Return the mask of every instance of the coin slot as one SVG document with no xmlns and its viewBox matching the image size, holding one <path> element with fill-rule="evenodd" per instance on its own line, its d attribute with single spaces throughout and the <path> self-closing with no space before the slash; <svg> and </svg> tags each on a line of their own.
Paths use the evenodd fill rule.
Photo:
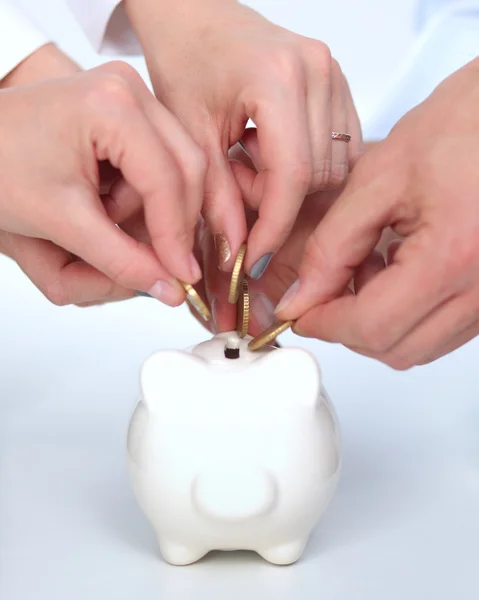
<svg viewBox="0 0 479 600">
<path fill-rule="evenodd" d="M 230 359 L 237 359 L 240 357 L 239 338 L 231 336 L 227 340 L 224 351 L 225 358 Z"/>
</svg>

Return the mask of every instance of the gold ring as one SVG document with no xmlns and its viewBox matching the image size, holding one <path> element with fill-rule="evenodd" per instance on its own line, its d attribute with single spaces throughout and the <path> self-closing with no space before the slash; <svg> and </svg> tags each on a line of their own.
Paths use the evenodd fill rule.
<svg viewBox="0 0 479 600">
<path fill-rule="evenodd" d="M 343 141 L 347 143 L 350 141 L 352 136 L 350 134 L 344 133 L 332 132 L 332 139 L 335 140 Z"/>
</svg>

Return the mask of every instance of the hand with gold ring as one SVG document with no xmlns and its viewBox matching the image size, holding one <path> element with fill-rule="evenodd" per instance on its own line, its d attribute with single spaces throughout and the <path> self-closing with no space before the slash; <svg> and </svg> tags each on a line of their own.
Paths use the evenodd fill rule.
<svg viewBox="0 0 479 600">
<path fill-rule="evenodd" d="M 252 187 L 260 217 L 249 234 L 245 270 L 252 278 L 260 278 L 269 261 L 286 240 L 306 195 L 315 191 L 336 188 L 342 185 L 362 146 L 360 125 L 348 85 L 339 65 L 323 42 L 302 36 L 275 25 L 252 9 L 234 0 L 185 0 L 175 3 L 152 0 L 123 0 L 124 8 L 142 46 L 155 94 L 180 120 L 207 155 L 206 189 L 202 213 L 216 239 L 219 267 L 230 273 L 239 248 L 247 237 L 245 214 L 240 190 L 242 186 Z M 257 144 L 261 161 L 259 173 L 236 163 L 232 169 L 228 157 L 228 150 L 241 140 L 248 151 Z M 244 131 L 249 118 L 257 129 Z"/>
<path fill-rule="evenodd" d="M 442 82 L 427 99 L 403 117 L 385 140 L 366 152 L 354 169 L 344 191 L 319 224 L 307 243 L 298 278 L 280 302 L 276 315 L 282 320 L 297 320 L 294 329 L 298 334 L 338 343 L 401 370 L 428 363 L 454 350 L 479 335 L 479 206 L 477 196 L 479 184 L 479 119 L 477 110 L 479 94 L 479 59 L 475 59 Z M 373 252 L 382 233 L 388 225 L 402 238 L 390 244 L 386 261 Z M 348 282 L 356 275 L 355 294 L 347 293 Z M 372 261 L 366 270 L 359 267 L 368 256 Z"/>
</svg>

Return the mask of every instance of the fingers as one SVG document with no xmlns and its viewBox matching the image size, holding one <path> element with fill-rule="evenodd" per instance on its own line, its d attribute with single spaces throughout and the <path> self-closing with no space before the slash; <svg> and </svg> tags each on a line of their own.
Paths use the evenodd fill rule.
<svg viewBox="0 0 479 600">
<path fill-rule="evenodd" d="M 10 254 L 33 283 L 51 302 L 59 306 L 72 304 L 97 303 L 100 299 L 104 301 L 112 301 L 130 298 L 134 296 L 134 291 L 117 284 L 102 273 L 85 263 L 79 261 L 72 262 L 69 253 L 48 241 L 15 235 L 11 237 Z"/>
<path fill-rule="evenodd" d="M 324 153 L 322 178 L 318 178 L 316 189 L 333 189 L 342 185 L 348 173 L 348 143 L 343 141 L 330 139 L 332 131 L 339 133 L 349 133 L 348 128 L 347 115 L 342 73 L 338 63 L 333 60 L 331 71 L 331 88 L 330 97 L 331 113 L 329 123 L 328 123 L 330 131 L 323 131 L 322 138 L 328 140 L 327 153 Z"/>
<path fill-rule="evenodd" d="M 465 345 L 479 335 L 479 320 L 473 323 L 462 332 L 450 337 L 447 341 L 432 351 L 430 350 L 425 353 L 416 363 L 418 365 L 424 365 L 435 361 L 442 357 L 447 355 Z"/>
<path fill-rule="evenodd" d="M 174 217 L 169 224 L 166 220 L 163 208 L 147 207 L 147 201 L 145 197 L 145 216 L 153 245 L 167 268 L 183 259 L 171 243 L 171 237 L 183 239 L 188 249 L 192 245 L 195 224 L 203 205 L 203 216 L 218 242 L 218 268 L 230 271 L 241 244 L 246 240 L 246 227 L 242 199 L 227 158 L 227 147 L 221 148 L 216 140 L 203 140 L 202 146 L 208 150 L 207 157 L 190 138 L 176 119 L 152 97 L 143 82 L 137 84 L 141 101 L 148 111 L 149 118 L 166 147 L 175 158 L 186 182 L 186 188 L 183 194 L 184 200 L 181 209 L 184 216 L 185 230 L 175 231 L 173 227 L 177 221 Z M 159 211 L 163 212 L 163 221 L 159 222 Z M 136 79 L 136 75 L 129 74 L 130 80 Z M 177 272 L 172 268 L 172 274 Z M 164 255 L 168 249 L 168 256 Z M 192 270 L 197 273 L 196 267 Z"/>
<path fill-rule="evenodd" d="M 346 132 L 352 136 L 348 146 L 349 171 L 353 168 L 364 151 L 364 146 L 361 126 L 358 114 L 356 109 L 354 103 L 348 82 L 343 73 L 342 79 L 343 91 L 345 101 L 347 120 L 347 127 Z"/>
<path fill-rule="evenodd" d="M 195 227 L 202 210 L 205 192 L 205 182 L 207 171 L 207 158 L 203 151 L 192 139 L 178 120 L 149 93 L 143 100 L 150 120 L 163 143 L 177 163 L 183 177 L 185 188 L 181 205 L 185 226 L 185 235 L 189 240 L 194 240 Z M 150 223 L 147 218 L 147 226 L 151 232 L 156 223 Z"/>
<path fill-rule="evenodd" d="M 249 236 L 245 266 L 246 270 L 253 279 L 261 277 L 272 257 L 283 244 L 292 228 L 297 215 L 310 186 L 312 174 L 312 157 L 309 136 L 306 100 L 302 90 L 295 88 L 288 94 L 275 98 L 274 102 L 257 104 L 248 111 L 256 125 L 259 145 L 261 152 L 262 169 L 256 177 L 253 186 L 253 196 L 258 199 L 259 217 Z M 288 115 L 288 127 L 284 126 L 285 115 Z"/>
<path fill-rule="evenodd" d="M 465 343 L 474 337 L 479 319 L 479 294 L 476 289 L 452 298 L 440 305 L 428 314 L 416 327 L 412 329 L 396 344 L 386 352 L 377 354 L 376 358 L 397 370 L 405 370 L 420 364 L 426 364 Z"/>
<path fill-rule="evenodd" d="M 333 146 L 331 136 L 333 125 L 337 127 L 336 131 L 345 131 L 346 123 L 345 108 L 343 104 L 341 84 L 338 78 L 338 69 L 333 67 L 333 62 L 329 52 L 325 56 L 318 65 L 315 61 L 311 63 L 308 81 L 307 110 L 309 129 L 309 136 L 312 154 L 312 175 L 309 192 L 328 189 L 333 172 L 333 152 L 335 156 L 336 181 L 339 175 L 338 162 L 344 163 L 347 152 L 344 144 Z"/>
<path fill-rule="evenodd" d="M 240 248 L 247 236 L 244 208 L 239 188 L 232 171 L 226 152 L 213 146 L 208 152 L 209 164 L 206 178 L 203 211 L 203 216 L 216 242 L 216 258 L 215 263 L 218 268 L 226 272 L 230 272 Z"/>
<path fill-rule="evenodd" d="M 364 288 L 366 284 L 385 268 L 386 264 L 384 258 L 381 253 L 377 251 L 373 251 L 359 267 L 356 272 L 354 279 L 354 292 L 357 294 Z"/>
<path fill-rule="evenodd" d="M 119 179 L 111 186 L 108 193 L 101 196 L 102 201 L 106 211 L 111 220 L 115 223 L 119 223 L 136 214 L 143 206 L 143 201 L 140 195 L 123 179 Z"/>
<path fill-rule="evenodd" d="M 136 241 L 115 225 L 96 202 L 95 194 L 92 190 L 90 202 L 76 202 L 75 221 L 70 227 L 64 228 L 51 238 L 54 243 L 81 257 L 84 261 L 100 271 L 118 284 L 129 289 L 145 291 L 159 300 L 171 306 L 176 306 L 182 303 L 185 297 L 183 288 L 163 267 L 152 249 Z"/>
<path fill-rule="evenodd" d="M 198 159 L 192 161 L 188 175 L 183 172 L 178 160 L 165 141 L 166 137 L 175 139 L 175 147 L 185 151 L 185 135 L 179 124 L 175 129 L 172 119 L 159 103 L 154 104 L 143 88 L 144 83 L 135 83 L 132 91 L 131 78 L 115 73 L 102 79 L 102 86 L 96 85 L 95 92 L 89 103 L 95 107 L 99 104 L 101 109 L 95 113 L 89 112 L 91 140 L 99 160 L 109 160 L 112 165 L 120 170 L 125 180 L 143 200 L 146 219 L 154 249 L 172 276 L 194 284 L 202 275 L 192 254 L 193 236 L 186 218 L 191 216 L 185 211 L 184 198 L 190 201 L 193 195 L 197 211 L 202 188 L 203 166 Z M 159 129 L 166 130 L 168 135 L 160 136 Z"/>
<path fill-rule="evenodd" d="M 295 319 L 316 305 L 330 300 L 340 295 L 353 277 L 355 270 L 372 252 L 379 240 L 383 229 L 393 221 L 396 199 L 393 195 L 362 182 L 360 177 L 355 178 L 353 173 L 350 180 L 343 193 L 331 207 L 308 240 L 299 272 L 299 279 L 295 287 L 284 296 L 277 309 L 278 317 L 283 320 Z M 360 185 L 355 184 L 359 180 Z"/>
<path fill-rule="evenodd" d="M 362 348 L 376 354 L 384 354 L 392 348 L 433 310 L 447 300 L 450 291 L 444 285 L 444 275 L 442 266 L 434 254 L 419 251 L 408 259 L 403 252 L 409 247 L 406 240 L 396 254 L 397 262 L 389 266 L 369 281 L 356 296 L 340 298 L 314 308 L 298 319 L 295 328 L 296 333 L 305 332 L 321 339 L 341 343 L 349 347 Z"/>
<path fill-rule="evenodd" d="M 207 231 L 204 236 L 201 244 L 201 248 L 204 274 L 204 280 L 206 297 L 211 308 L 212 318 L 217 332 L 236 330 L 236 305 L 231 305 L 227 300 L 231 278 L 230 274 L 220 271 L 217 267 L 216 252 L 214 240 L 211 232 Z"/>
</svg>

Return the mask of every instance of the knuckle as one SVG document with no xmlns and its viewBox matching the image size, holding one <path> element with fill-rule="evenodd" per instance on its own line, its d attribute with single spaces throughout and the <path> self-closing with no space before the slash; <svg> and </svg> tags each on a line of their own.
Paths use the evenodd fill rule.
<svg viewBox="0 0 479 600">
<path fill-rule="evenodd" d="M 309 190 L 312 182 L 313 174 L 313 167 L 310 161 L 304 161 L 292 165 L 290 169 L 290 176 L 295 186 L 300 188 L 306 192 Z"/>
<path fill-rule="evenodd" d="M 304 66 L 299 56 L 291 49 L 287 47 L 276 50 L 270 58 L 269 64 L 267 66 L 267 71 L 270 76 L 272 75 L 276 81 L 283 82 L 288 88 L 291 84 L 291 81 L 297 81 L 304 73 Z"/>
<path fill-rule="evenodd" d="M 463 235 L 458 235 L 453 238 L 447 246 L 448 250 L 442 257 L 441 267 L 445 275 L 450 275 L 454 273 L 465 273 L 465 270 L 469 271 L 470 267 L 478 264 L 479 247 L 479 243 L 477 239 L 477 231 L 469 232 L 470 226 L 465 227 L 458 226 L 456 231 L 460 231 Z"/>
<path fill-rule="evenodd" d="M 308 62 L 312 61 L 314 71 L 326 78 L 329 78 L 335 62 L 339 68 L 339 64 L 332 58 L 331 51 L 327 44 L 318 40 L 309 40 L 309 39 L 304 42 L 305 46 L 305 53 L 308 58 Z"/>
<path fill-rule="evenodd" d="M 344 164 L 332 165 L 327 189 L 336 189 L 342 186 L 346 181 L 348 173 L 348 165 Z"/>
<path fill-rule="evenodd" d="M 114 73 L 106 73 L 91 83 L 91 85 L 87 92 L 87 96 L 86 101 L 93 109 L 102 111 L 123 108 L 128 109 L 137 105 L 137 100 L 131 89 L 127 80 L 123 77 Z"/>
<path fill-rule="evenodd" d="M 332 174 L 332 161 L 329 159 L 323 159 L 318 163 L 314 165 L 312 172 L 312 185 L 315 191 L 325 190 L 329 189 L 331 184 Z"/>
<path fill-rule="evenodd" d="M 344 185 L 347 179 L 348 173 L 348 165 L 344 164 L 334 164 L 329 160 L 324 160 L 317 168 L 313 170 L 312 181 L 312 186 L 315 191 L 326 191 L 338 189 Z"/>
<path fill-rule="evenodd" d="M 207 170 L 208 161 L 207 160 L 206 154 L 198 145 L 190 150 L 187 160 L 183 163 L 183 171 L 187 182 L 194 185 L 203 184 Z"/>
<path fill-rule="evenodd" d="M 106 66 L 106 71 L 126 79 L 135 78 L 140 77 L 138 73 L 131 65 L 124 61 L 119 60 L 115 60 L 110 62 Z"/>
<path fill-rule="evenodd" d="M 151 235 L 151 240 L 154 247 L 161 245 L 170 245 L 172 241 L 182 246 L 189 245 L 191 241 L 192 237 L 192 233 L 187 231 L 185 228 L 175 227 L 171 226 L 163 230 L 158 231 Z"/>
</svg>

